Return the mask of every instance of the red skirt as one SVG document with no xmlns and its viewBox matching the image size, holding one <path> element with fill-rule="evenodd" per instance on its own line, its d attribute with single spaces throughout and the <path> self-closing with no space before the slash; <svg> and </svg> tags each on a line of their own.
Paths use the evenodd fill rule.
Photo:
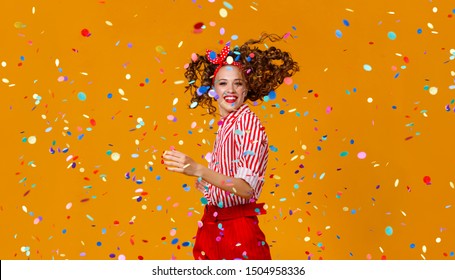
<svg viewBox="0 0 455 280">
<path fill-rule="evenodd" d="M 264 203 L 259 204 L 253 203 L 248 204 L 222 208 L 211 205 L 206 205 L 202 219 L 202 225 L 198 229 L 195 244 L 193 250 L 193 255 L 196 260 L 220 260 L 224 259 L 229 260 L 270 260 L 271 258 L 269 246 L 265 240 L 265 236 L 259 227 L 259 223 L 257 215 L 265 214 L 266 210 L 263 207 Z"/>
</svg>

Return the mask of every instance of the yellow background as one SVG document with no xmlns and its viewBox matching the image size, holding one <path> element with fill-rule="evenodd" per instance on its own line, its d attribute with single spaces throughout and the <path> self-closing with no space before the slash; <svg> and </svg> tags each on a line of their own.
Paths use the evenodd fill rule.
<svg viewBox="0 0 455 280">
<path fill-rule="evenodd" d="M 160 162 L 162 152 L 173 146 L 203 163 L 205 154 L 211 151 L 217 127 L 217 118 L 201 115 L 202 110 L 189 110 L 189 97 L 184 91 L 184 67 L 194 52 L 201 53 L 207 48 L 219 51 L 226 41 L 239 44 L 264 32 L 283 35 L 290 32 L 292 37 L 275 45 L 290 52 L 301 68 L 290 85 L 282 85 L 277 91 L 277 99 L 251 106 L 266 127 L 271 146 L 267 178 L 261 200 L 268 204 L 268 215 L 259 218 L 275 259 L 453 259 L 455 249 L 454 180 L 455 152 L 453 148 L 454 110 L 454 56 L 455 5 L 449 1 L 264 1 L 228 1 L 233 8 L 221 1 L 186 0 L 148 1 L 0 1 L 0 45 L 0 120 L 1 126 L 0 259 L 192 259 L 191 247 L 202 209 L 199 193 L 193 188 L 194 178 L 166 172 Z M 201 33 L 193 32 L 197 22 L 205 24 Z M 113 161 L 109 153 L 120 153 L 120 160 Z M 87 28 L 91 35 L 86 38 L 80 33 Z M 86 101 L 77 98 L 80 92 L 86 93 Z M 360 160 L 358 152 L 366 152 L 366 158 Z M 226 9 L 227 17 L 220 16 L 220 9 Z M 371 65 L 371 72 L 364 69 L 364 64 Z M 431 184 L 424 183 L 425 176 L 429 176 Z M 139 118 L 143 118 L 143 125 L 137 127 Z"/>
</svg>

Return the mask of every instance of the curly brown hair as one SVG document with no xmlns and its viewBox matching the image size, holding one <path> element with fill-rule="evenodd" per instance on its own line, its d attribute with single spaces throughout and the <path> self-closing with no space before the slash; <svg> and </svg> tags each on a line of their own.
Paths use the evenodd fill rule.
<svg viewBox="0 0 455 280">
<path fill-rule="evenodd" d="M 290 53 L 281 50 L 273 46 L 269 47 L 264 50 L 259 49 L 257 45 L 263 43 L 267 40 L 275 42 L 284 38 L 275 34 L 264 34 L 258 39 L 253 39 L 249 40 L 242 45 L 234 47 L 229 54 L 242 64 L 246 81 L 248 85 L 248 92 L 245 100 L 258 101 L 263 99 L 282 84 L 285 78 L 293 76 L 299 70 L 299 66 L 292 58 Z M 209 61 L 204 53 L 203 55 L 196 54 L 196 57 L 189 64 L 184 74 L 189 83 L 186 88 L 185 92 L 189 90 L 192 104 L 189 108 L 196 108 L 198 105 L 207 110 L 209 114 L 215 114 L 216 108 L 212 103 L 214 99 L 205 93 L 212 85 L 212 80 L 214 72 L 218 65 L 213 64 Z"/>
</svg>

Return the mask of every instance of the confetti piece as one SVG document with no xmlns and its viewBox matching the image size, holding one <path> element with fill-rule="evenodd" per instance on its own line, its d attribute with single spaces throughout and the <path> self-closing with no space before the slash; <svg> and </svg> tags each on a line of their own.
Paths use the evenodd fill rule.
<svg viewBox="0 0 455 280">
<path fill-rule="evenodd" d="M 37 140 L 37 137 L 35 136 L 29 136 L 27 140 L 28 143 L 34 145 L 32 144 L 36 144 Z"/>
<path fill-rule="evenodd" d="M 364 152 L 359 152 L 357 155 L 358 158 L 361 159 L 365 159 L 366 157 L 366 153 Z"/>
<path fill-rule="evenodd" d="M 118 161 L 120 158 L 120 154 L 116 152 L 115 152 L 111 154 L 111 159 L 114 161 Z"/>
<path fill-rule="evenodd" d="M 436 87 L 432 87 L 429 89 L 429 93 L 432 95 L 436 95 L 438 92 L 438 88 Z"/>
<path fill-rule="evenodd" d="M 222 18 L 226 18 L 228 16 L 228 12 L 225 8 L 221 8 L 219 11 L 219 13 Z"/>
<path fill-rule="evenodd" d="M 392 31 L 389 31 L 387 35 L 390 40 L 395 40 L 397 37 L 396 33 Z"/>
<path fill-rule="evenodd" d="M 287 78 L 284 78 L 283 82 L 285 83 L 283 84 L 290 85 L 293 83 L 293 79 L 290 77 L 285 77 Z"/>
<path fill-rule="evenodd" d="M 77 96 L 80 101 L 86 101 L 86 94 L 83 92 L 79 92 Z"/>
<path fill-rule="evenodd" d="M 206 28 L 203 22 L 199 22 L 195 24 L 194 23 L 193 29 L 194 27 L 193 32 L 196 33 L 200 33 Z"/>
<path fill-rule="evenodd" d="M 81 30 L 81 35 L 84 37 L 90 37 L 91 35 L 91 34 L 89 30 L 84 28 L 84 29 Z"/>
<path fill-rule="evenodd" d="M 233 10 L 233 6 L 229 3 L 227 1 L 223 1 L 223 5 L 228 9 Z"/>
<path fill-rule="evenodd" d="M 338 38 L 342 38 L 342 31 L 338 30 L 335 31 L 335 36 Z"/>
<path fill-rule="evenodd" d="M 424 176 L 423 180 L 426 185 L 431 185 L 431 177 L 429 176 Z"/>
<path fill-rule="evenodd" d="M 269 101 L 270 100 L 275 100 L 276 98 L 276 92 L 274 91 L 270 91 L 268 94 Z"/>
<path fill-rule="evenodd" d="M 163 55 L 167 54 L 163 46 L 159 45 L 155 47 L 156 52 L 160 53 L 161 54 L 165 54 Z"/>
<path fill-rule="evenodd" d="M 27 27 L 27 25 L 21 22 L 15 22 L 14 25 L 14 27 L 18 29 L 22 29 Z"/>
<path fill-rule="evenodd" d="M 390 226 L 388 226 L 385 228 L 385 232 L 387 236 L 391 236 L 393 233 L 393 228 Z"/>
<path fill-rule="evenodd" d="M 368 72 L 372 71 L 372 67 L 368 64 L 364 64 L 363 67 L 364 70 Z"/>
</svg>

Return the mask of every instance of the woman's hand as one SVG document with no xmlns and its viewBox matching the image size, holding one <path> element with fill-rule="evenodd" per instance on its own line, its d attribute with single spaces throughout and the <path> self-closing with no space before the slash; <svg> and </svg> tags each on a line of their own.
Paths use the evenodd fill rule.
<svg viewBox="0 0 455 280">
<path fill-rule="evenodd" d="M 207 183 L 205 181 L 201 180 L 198 178 L 197 180 L 196 178 L 195 184 L 195 188 L 200 191 L 200 192 L 205 193 Z"/>
<path fill-rule="evenodd" d="M 183 153 L 175 150 L 170 151 L 165 151 L 162 157 L 163 158 L 162 163 L 166 165 L 166 169 L 173 172 L 176 172 L 191 176 L 195 176 L 199 177 L 198 173 L 199 169 L 199 164 L 190 157 Z"/>
</svg>

